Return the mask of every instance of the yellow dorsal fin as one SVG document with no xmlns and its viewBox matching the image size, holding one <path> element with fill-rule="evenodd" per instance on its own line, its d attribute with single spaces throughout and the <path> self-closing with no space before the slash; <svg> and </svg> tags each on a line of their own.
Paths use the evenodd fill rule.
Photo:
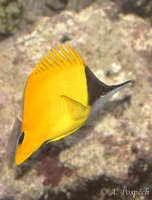
<svg viewBox="0 0 152 200">
<path fill-rule="evenodd" d="M 36 94 L 40 89 L 41 88 L 44 93 L 45 88 L 44 85 L 45 83 L 48 88 L 50 83 L 54 84 L 58 82 L 63 78 L 62 82 L 66 82 L 68 80 L 69 75 L 75 75 L 75 73 L 79 73 L 79 69 L 81 69 L 84 73 L 84 70 L 85 66 L 84 61 L 77 50 L 73 50 L 68 44 L 66 44 L 67 50 L 63 49 L 61 45 L 58 45 L 59 51 L 58 51 L 54 48 L 50 49 L 52 50 L 40 60 L 33 70 L 28 79 L 26 87 L 24 94 L 24 102 L 28 102 L 32 100 L 31 99 L 30 97 L 32 93 L 34 97 L 35 92 Z M 24 104 L 24 110 L 28 111 L 28 103 L 26 107 Z M 67 80 L 66 80 L 65 76 L 67 76 Z M 52 81 L 51 83 L 49 82 Z"/>
<path fill-rule="evenodd" d="M 71 119 L 75 120 L 79 120 L 85 117 L 85 115 L 86 107 L 82 104 L 79 102 L 64 95 L 61 95 L 61 98 L 65 99 L 65 100 L 67 104 L 68 110 L 71 117 Z"/>
<path fill-rule="evenodd" d="M 41 72 L 46 69 L 49 70 L 53 70 L 59 67 L 68 66 L 85 66 L 84 60 L 83 59 L 79 53 L 78 50 L 73 50 L 67 43 L 66 46 L 67 50 L 66 50 L 60 45 L 58 45 L 60 52 L 58 51 L 54 48 L 50 49 L 52 50 L 40 60 L 34 69 L 33 72 L 38 73 L 36 72 Z"/>
</svg>

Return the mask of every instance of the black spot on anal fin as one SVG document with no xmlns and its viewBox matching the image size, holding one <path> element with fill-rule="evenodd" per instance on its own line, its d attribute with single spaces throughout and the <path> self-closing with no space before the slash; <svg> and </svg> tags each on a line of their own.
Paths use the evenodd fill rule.
<svg viewBox="0 0 152 200">
<path fill-rule="evenodd" d="M 18 141 L 18 146 L 20 143 L 21 145 L 24 139 L 24 132 L 23 132 L 20 137 Z"/>
<path fill-rule="evenodd" d="M 111 91 L 111 86 L 109 86 L 100 81 L 93 73 L 89 68 L 89 67 L 86 66 L 85 69 L 86 77 L 87 81 L 88 93 L 88 99 L 89 97 L 88 101 L 89 105 L 91 105 L 101 96 L 103 96 L 107 94 L 107 92 Z"/>
</svg>

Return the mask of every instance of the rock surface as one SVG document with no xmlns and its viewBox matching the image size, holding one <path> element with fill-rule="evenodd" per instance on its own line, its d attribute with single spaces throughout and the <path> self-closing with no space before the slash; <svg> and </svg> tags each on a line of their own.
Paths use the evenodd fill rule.
<svg viewBox="0 0 152 200">
<path fill-rule="evenodd" d="M 66 11 L 52 17 L 43 17 L 36 22 L 33 26 L 29 26 L 27 31 L 23 31 L 17 35 L 5 40 L 0 43 L 0 135 L 0 199 L 23 200 L 59 200 L 66 199 L 75 200 L 79 199 L 86 200 L 104 200 L 125 199 L 130 200 L 134 197 L 128 195 L 124 196 L 121 189 L 126 188 L 131 191 L 147 188 L 152 192 L 152 134 L 152 117 L 151 113 L 152 105 L 152 66 L 151 62 L 152 44 L 152 29 L 149 23 L 134 15 L 124 15 L 121 13 L 117 3 L 107 3 L 103 4 L 95 4 L 78 13 Z M 126 89 L 112 98 L 106 105 L 103 110 L 99 110 L 94 116 L 89 123 L 80 130 L 68 137 L 60 141 L 44 145 L 27 161 L 22 165 L 18 167 L 13 165 L 12 168 L 8 168 L 6 157 L 6 146 L 13 123 L 16 116 L 20 116 L 22 104 L 22 95 L 27 78 L 33 67 L 40 58 L 52 47 L 56 47 L 58 43 L 63 43 L 68 41 L 73 48 L 77 48 L 88 65 L 100 80 L 108 84 L 116 84 L 131 79 L 135 81 L 133 87 Z M 151 193 L 144 196 L 135 195 L 135 199 L 151 200 Z M 118 195 L 107 195 L 116 189 Z M 103 194 L 102 191 L 109 191 L 108 194 Z"/>
<path fill-rule="evenodd" d="M 131 1 L 133 0 L 128 0 L 124 1 L 122 0 L 122 3 L 123 7 L 122 5 L 123 10 L 127 13 L 133 13 L 138 15 L 144 18 L 148 18 L 146 19 L 150 18 L 151 21 L 152 19 L 152 1 L 150 0 L 137 0 Z"/>
<path fill-rule="evenodd" d="M 27 1 L 19 0 L 1 0 L 0 3 L 0 40 L 13 34 L 17 33 L 19 30 L 27 28 L 28 23 L 29 24 L 33 24 L 39 17 L 44 16 L 51 16 L 55 14 L 59 13 L 63 10 L 73 10 L 77 12 L 95 2 L 115 2 L 121 9 L 124 13 L 133 13 L 138 15 L 144 18 L 149 19 L 152 21 L 152 1 L 150 0 L 133 0 L 135 1 L 129 0 L 80 0 L 55 0 L 57 1 L 51 0 L 25 0 Z"/>
<path fill-rule="evenodd" d="M 26 28 L 28 24 L 32 24 L 36 21 L 38 17 L 43 16 L 52 16 L 52 15 L 60 12 L 61 11 L 66 9 L 71 10 L 79 11 L 83 8 L 90 5 L 91 3 L 95 1 L 96 0 L 80 0 L 82 1 L 76 0 L 71 0 L 73 1 L 65 0 L 55 0 L 57 1 L 51 0 L 38 0 L 40 1 L 34 0 L 25 0 L 27 1 L 21 0 L 1 0 L 0 3 L 0 38 L 3 38 L 16 33 L 21 29 Z M 103 1 L 105 0 L 101 0 L 99 1 Z"/>
</svg>

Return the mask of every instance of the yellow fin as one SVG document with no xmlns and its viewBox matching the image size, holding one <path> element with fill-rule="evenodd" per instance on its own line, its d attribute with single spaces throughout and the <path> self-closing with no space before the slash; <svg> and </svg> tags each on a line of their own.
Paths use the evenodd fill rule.
<svg viewBox="0 0 152 200">
<path fill-rule="evenodd" d="M 48 54 L 44 56 L 36 66 L 33 71 L 35 73 L 41 72 L 45 70 L 53 70 L 64 66 L 66 67 L 71 66 L 69 67 L 78 66 L 85 66 L 85 63 L 83 59 L 79 53 L 78 50 L 73 50 L 67 43 L 66 46 L 67 50 L 66 50 L 60 45 L 58 45 L 60 52 L 58 51 L 54 48 L 53 47 L 49 53 L 48 51 Z"/>
<path fill-rule="evenodd" d="M 85 117 L 85 112 L 87 108 L 82 104 L 77 101 L 70 98 L 64 95 L 61 95 L 60 97 L 66 100 L 67 105 L 69 113 L 71 117 L 71 119 L 75 120 L 79 120 Z"/>
</svg>

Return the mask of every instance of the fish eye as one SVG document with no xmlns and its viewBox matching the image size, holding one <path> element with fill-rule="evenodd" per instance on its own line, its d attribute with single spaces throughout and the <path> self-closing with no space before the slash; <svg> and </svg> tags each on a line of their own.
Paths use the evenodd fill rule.
<svg viewBox="0 0 152 200">
<path fill-rule="evenodd" d="M 24 132 L 23 132 L 20 137 L 18 141 L 18 146 L 20 143 L 21 145 L 24 139 Z"/>
</svg>

